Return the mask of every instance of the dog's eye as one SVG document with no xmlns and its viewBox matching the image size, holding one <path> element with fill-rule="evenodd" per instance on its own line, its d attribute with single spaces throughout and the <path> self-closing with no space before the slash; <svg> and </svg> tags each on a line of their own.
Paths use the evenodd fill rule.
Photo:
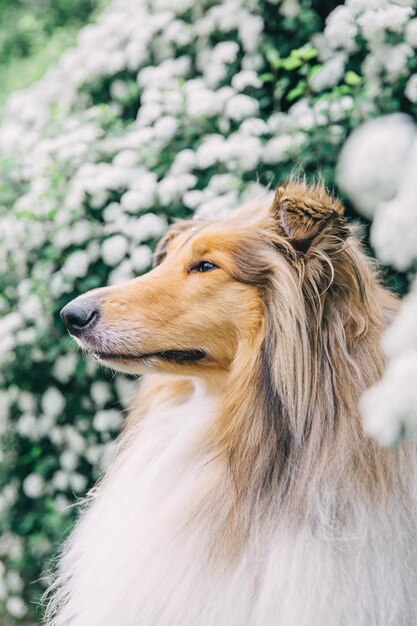
<svg viewBox="0 0 417 626">
<path fill-rule="evenodd" d="M 217 267 L 213 262 L 209 261 L 202 261 L 197 264 L 191 267 L 189 271 L 190 272 L 200 272 L 202 273 L 211 271 L 215 269 L 217 269 Z"/>
</svg>

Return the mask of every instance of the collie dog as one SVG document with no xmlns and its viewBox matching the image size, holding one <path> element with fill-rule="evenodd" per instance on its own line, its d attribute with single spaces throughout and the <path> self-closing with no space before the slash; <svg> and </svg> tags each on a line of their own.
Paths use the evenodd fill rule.
<svg viewBox="0 0 417 626">
<path fill-rule="evenodd" d="M 245 207 L 217 220 L 176 222 L 157 247 L 153 271 L 122 285 L 91 291 L 68 304 L 60 314 L 76 341 L 102 365 L 143 377 L 112 464 L 81 510 L 79 521 L 62 551 L 45 616 L 48 626 L 408 626 L 417 624 L 417 457 L 415 444 L 407 442 L 385 451 L 363 433 L 358 406 L 361 394 L 381 377 L 385 365 L 379 338 L 398 307 L 395 297 L 381 286 L 371 263 L 352 234 L 341 205 L 321 187 L 290 181 L 271 198 Z"/>
</svg>

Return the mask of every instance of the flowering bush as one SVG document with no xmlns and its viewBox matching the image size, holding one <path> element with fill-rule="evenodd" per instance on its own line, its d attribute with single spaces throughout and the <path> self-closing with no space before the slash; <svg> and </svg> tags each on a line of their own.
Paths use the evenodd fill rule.
<svg viewBox="0 0 417 626">
<path fill-rule="evenodd" d="M 59 309 L 75 295 L 100 285 L 124 281 L 149 268 L 153 246 L 173 217 L 212 216 L 232 209 L 244 198 L 258 194 L 286 178 L 297 164 L 309 175 L 320 169 L 327 183 L 335 185 L 335 168 L 342 145 L 352 130 L 367 118 L 397 111 L 415 114 L 417 22 L 411 1 L 348 0 L 344 3 L 314 0 L 199 0 L 114 0 L 95 24 L 81 29 L 77 43 L 39 83 L 10 97 L 0 135 L 1 172 L 0 239 L 0 284 L 0 426 L 2 441 L 0 484 L 0 615 L 4 626 L 37 623 L 41 617 L 37 602 L 49 576 L 39 577 L 74 519 L 73 503 L 97 478 L 111 455 L 114 436 L 121 424 L 121 406 L 126 406 L 134 392 L 135 382 L 123 377 L 111 381 L 91 363 L 78 357 L 58 317 Z"/>
<path fill-rule="evenodd" d="M 342 152 L 339 167 L 339 182 L 351 196 L 359 210 L 373 219 L 371 241 L 380 259 L 403 271 L 410 268 L 410 276 L 413 280 L 410 294 L 405 298 L 398 315 L 384 335 L 383 347 L 389 361 L 385 376 L 376 386 L 365 394 L 362 403 L 366 429 L 384 445 L 393 445 L 405 431 L 417 432 L 417 274 L 417 128 L 410 117 L 398 113 L 367 122 L 351 136 Z"/>
</svg>

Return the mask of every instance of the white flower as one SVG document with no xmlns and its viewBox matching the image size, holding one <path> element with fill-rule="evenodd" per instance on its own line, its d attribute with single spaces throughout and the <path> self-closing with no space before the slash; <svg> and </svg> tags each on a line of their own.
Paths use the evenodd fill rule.
<svg viewBox="0 0 417 626">
<path fill-rule="evenodd" d="M 56 380 L 62 383 L 67 383 L 73 376 L 78 359 L 75 352 L 69 352 L 69 353 L 61 355 L 57 358 L 53 366 L 52 370 L 52 374 Z"/>
<path fill-rule="evenodd" d="M 385 354 L 392 359 L 407 352 L 417 350 L 417 279 L 415 279 L 413 286 L 410 292 L 402 301 L 401 307 L 399 312 L 384 334 L 382 344 Z"/>
<path fill-rule="evenodd" d="M 327 42 L 333 49 L 342 48 L 350 52 L 354 51 L 356 47 L 355 37 L 356 37 L 358 31 L 354 15 L 348 7 L 343 5 L 337 7 L 327 16 L 324 34 Z"/>
<path fill-rule="evenodd" d="M 203 140 L 196 153 L 196 166 L 201 169 L 205 169 L 214 165 L 218 159 L 222 151 L 225 140 L 223 136 L 219 135 L 207 135 Z"/>
<path fill-rule="evenodd" d="M 129 88 L 125 81 L 118 79 L 111 83 L 110 88 L 110 93 L 112 98 L 116 100 L 124 100 L 129 94 Z"/>
<path fill-rule="evenodd" d="M 130 190 L 123 194 L 121 201 L 121 208 L 129 212 L 134 213 L 143 209 L 148 208 L 152 205 L 155 199 L 157 186 L 157 182 L 155 174 L 147 171 L 141 171 L 137 176 Z"/>
<path fill-rule="evenodd" d="M 41 475 L 37 474 L 30 474 L 23 480 L 22 487 L 24 492 L 27 496 L 31 498 L 35 498 L 39 497 L 44 494 L 45 482 Z"/>
<path fill-rule="evenodd" d="M 97 412 L 94 418 L 93 423 L 94 428 L 100 432 L 104 432 L 110 430 L 116 430 L 120 427 L 121 423 L 121 418 L 120 414 L 117 410 L 111 409 L 106 410 L 101 410 Z"/>
<path fill-rule="evenodd" d="M 195 86 L 190 84 L 190 83 L 198 81 L 189 81 L 186 87 L 187 91 L 186 96 L 186 112 L 189 117 L 211 116 L 215 116 L 221 111 L 221 103 L 215 92 L 206 88 L 202 85 Z"/>
<path fill-rule="evenodd" d="M 170 116 L 165 116 L 157 120 L 154 125 L 155 136 L 159 139 L 167 140 L 171 139 L 177 130 L 178 126 L 178 122 L 174 117 Z"/>
<path fill-rule="evenodd" d="M 280 134 L 285 133 L 298 127 L 292 119 L 290 115 L 283 113 L 276 113 L 271 115 L 267 121 L 267 125 L 270 133 L 275 134 Z"/>
<path fill-rule="evenodd" d="M 345 96 L 339 99 L 329 101 L 328 106 L 328 116 L 330 121 L 334 122 L 338 122 L 350 116 L 355 104 L 353 98 L 349 96 Z"/>
<path fill-rule="evenodd" d="M 302 10 L 298 0 L 282 0 L 280 8 L 281 13 L 286 17 L 294 18 L 298 16 Z"/>
<path fill-rule="evenodd" d="M 70 449 L 79 455 L 84 452 L 86 444 L 85 440 L 82 436 L 74 427 L 68 425 L 64 428 L 63 437 L 67 443 Z"/>
<path fill-rule="evenodd" d="M 166 10 L 173 11 L 176 13 L 181 14 L 187 11 L 192 8 L 194 4 L 194 0 L 154 0 L 153 7 L 158 11 Z"/>
<path fill-rule="evenodd" d="M 195 35 L 195 31 L 192 27 L 181 20 L 173 20 L 167 27 L 164 34 L 167 40 L 174 43 L 182 46 L 186 46 L 190 44 L 193 39 Z"/>
<path fill-rule="evenodd" d="M 313 91 L 318 92 L 334 86 L 338 83 L 344 74 L 346 61 L 346 54 L 340 53 L 335 55 L 324 64 L 310 79 L 310 85 Z"/>
<path fill-rule="evenodd" d="M 201 50 L 198 59 L 198 65 L 203 71 L 205 80 L 210 87 L 214 87 L 227 76 L 227 66 L 235 62 L 239 49 L 238 43 L 231 41 L 218 43 L 212 50 L 205 49 Z"/>
<path fill-rule="evenodd" d="M 226 104 L 225 113 L 230 119 L 237 121 L 257 115 L 259 106 L 257 100 L 249 96 L 242 94 L 234 95 Z"/>
<path fill-rule="evenodd" d="M 239 51 L 239 46 L 236 42 L 232 41 L 226 41 L 217 44 L 214 48 L 212 52 L 213 57 L 215 61 L 229 64 L 234 62 L 236 58 Z"/>
<path fill-rule="evenodd" d="M 109 223 L 118 222 L 124 217 L 121 205 L 116 202 L 111 202 L 113 203 L 108 204 L 106 208 L 103 211 L 103 217 L 104 221 Z"/>
<path fill-rule="evenodd" d="M 263 158 L 266 163 L 278 163 L 286 160 L 291 154 L 295 152 L 301 147 L 305 140 L 305 136 L 300 133 L 293 135 L 283 135 L 274 139 L 271 139 L 265 146 Z"/>
<path fill-rule="evenodd" d="M 50 415 L 45 415 L 43 414 L 38 417 L 38 424 L 39 434 L 42 436 L 46 436 L 49 432 L 55 425 L 56 419 L 54 416 Z"/>
<path fill-rule="evenodd" d="M 69 479 L 68 474 L 62 471 L 63 470 L 57 470 L 52 477 L 51 482 L 54 489 L 60 491 L 64 491 L 68 489 L 69 485 Z"/>
<path fill-rule="evenodd" d="M 246 54 L 242 59 L 241 65 L 243 70 L 247 70 L 259 72 L 263 68 L 264 64 L 264 60 L 263 55 L 256 51 L 251 53 Z"/>
<path fill-rule="evenodd" d="M 413 57 L 414 52 L 412 47 L 405 43 L 401 43 L 395 46 L 392 46 L 387 50 L 385 58 L 385 66 L 387 74 L 387 78 L 392 82 L 396 81 L 399 77 L 407 71 L 407 63 L 409 58 Z"/>
<path fill-rule="evenodd" d="M 184 195 L 182 200 L 184 205 L 189 208 L 194 209 L 199 205 L 202 200 L 203 196 L 204 195 L 202 191 L 198 190 L 193 190 L 191 191 L 187 191 Z"/>
<path fill-rule="evenodd" d="M 48 431 L 47 435 L 52 443 L 57 446 L 58 446 L 62 445 L 64 438 L 62 428 L 55 426 Z"/>
<path fill-rule="evenodd" d="M 406 26 L 406 30 L 405 39 L 408 44 L 414 48 L 417 48 L 417 18 L 414 18 L 408 22 Z"/>
<path fill-rule="evenodd" d="M 405 94 L 408 99 L 413 103 L 417 103 L 417 74 L 413 74 L 409 79 L 406 85 L 405 90 Z"/>
<path fill-rule="evenodd" d="M 59 461 L 62 468 L 66 471 L 73 471 L 77 467 L 79 460 L 78 455 L 71 450 L 64 450 L 59 457 Z"/>
<path fill-rule="evenodd" d="M 69 484 L 71 488 L 75 493 L 79 493 L 84 492 L 87 486 L 87 478 L 84 476 L 78 473 L 73 473 L 69 475 Z"/>
<path fill-rule="evenodd" d="M 21 326 L 23 321 L 21 316 L 18 312 L 14 312 L 5 316 L 0 319 L 0 338 L 4 337 L 9 333 L 11 333 Z"/>
<path fill-rule="evenodd" d="M 237 187 L 238 183 L 237 179 L 233 175 L 229 174 L 219 174 L 212 177 L 209 182 L 209 187 L 217 194 L 228 192 L 232 189 Z"/>
<path fill-rule="evenodd" d="M 175 201 L 179 200 L 183 193 L 197 183 L 197 177 L 191 174 L 182 174 L 184 175 L 168 176 L 161 180 L 158 186 L 158 196 L 162 205 L 168 205 Z"/>
<path fill-rule="evenodd" d="M 162 105 L 155 103 L 150 104 L 144 104 L 139 108 L 137 118 L 138 123 L 143 126 L 147 126 L 151 124 L 161 116 L 163 112 Z"/>
<path fill-rule="evenodd" d="M 201 63 L 204 67 L 204 76 L 207 83 L 210 87 L 214 88 L 222 81 L 226 78 L 227 74 L 227 68 L 226 64 L 215 62 L 207 58 L 205 62 Z"/>
<path fill-rule="evenodd" d="M 14 571 L 9 571 L 6 578 L 7 582 L 8 589 L 13 593 L 21 593 L 24 587 L 24 583 L 21 577 L 18 572 Z"/>
<path fill-rule="evenodd" d="M 414 194 L 399 195 L 391 201 L 386 203 L 381 203 L 375 216 L 371 231 L 371 243 L 375 248 L 381 261 L 393 265 L 400 271 L 405 271 L 417 258 L 417 199 L 414 188 Z"/>
<path fill-rule="evenodd" d="M 167 59 L 157 66 L 147 66 L 140 71 L 137 78 L 139 85 L 143 87 L 147 87 L 159 84 L 163 84 L 168 82 L 173 78 L 186 76 L 190 68 L 190 59 L 184 56 L 176 59 Z"/>
<path fill-rule="evenodd" d="M 27 606 L 21 598 L 17 596 L 10 596 L 6 602 L 6 608 L 10 615 L 11 615 L 17 619 L 23 619 L 27 613 Z"/>
<path fill-rule="evenodd" d="M 134 249 L 131 255 L 131 259 L 132 267 L 136 272 L 141 273 L 148 269 L 151 264 L 152 260 L 152 251 L 150 247 L 145 245 L 140 245 Z"/>
<path fill-rule="evenodd" d="M 243 47 L 248 52 L 253 52 L 259 48 L 261 37 L 264 27 L 264 23 L 261 17 L 250 13 L 242 12 L 242 16 L 240 20 L 238 28 Z"/>
<path fill-rule="evenodd" d="M 170 170 L 170 174 L 174 175 L 178 175 L 182 174 L 187 173 L 194 167 L 195 163 L 195 154 L 193 150 L 189 149 L 184 149 L 178 153 L 175 157 L 174 161 L 171 166 Z"/>
<path fill-rule="evenodd" d="M 353 13 L 356 16 L 370 9 L 377 10 L 375 9 L 385 8 L 387 4 L 386 0 L 346 0 L 346 4 Z M 401 2 L 401 0 L 396 0 L 399 5 Z"/>
<path fill-rule="evenodd" d="M 410 152 L 415 135 L 415 128 L 408 117 L 398 114 L 369 121 L 352 134 L 346 143 L 340 158 L 338 168 L 338 178 L 340 186 L 349 194 L 358 209 L 367 217 L 371 217 L 379 204 L 394 197 L 404 170 L 404 163 Z"/>
<path fill-rule="evenodd" d="M 102 446 L 100 445 L 90 445 L 86 450 L 84 456 L 87 461 L 92 465 L 97 466 L 102 453 Z"/>
<path fill-rule="evenodd" d="M 241 134 L 246 134 L 256 136 L 261 136 L 268 133 L 269 131 L 267 124 L 262 120 L 258 118 L 248 118 L 241 123 L 240 130 Z"/>
<path fill-rule="evenodd" d="M 364 418 L 364 423 L 367 433 L 377 438 L 380 444 L 387 446 L 396 443 L 405 430 L 415 434 L 417 430 L 417 351 L 406 354 L 390 362 L 383 379 L 363 396 L 361 403 L 361 407 Z"/>
<path fill-rule="evenodd" d="M 93 400 L 96 405 L 100 407 L 104 406 L 111 398 L 112 396 L 110 389 L 110 386 L 106 383 L 102 381 L 94 381 L 90 387 L 90 393 Z"/>
<path fill-rule="evenodd" d="M 54 498 L 54 502 L 56 511 L 60 514 L 68 514 L 71 504 L 69 500 L 63 495 L 59 494 Z"/>
<path fill-rule="evenodd" d="M 35 320 L 42 316 L 42 305 L 40 300 L 38 296 L 32 293 L 30 296 L 22 298 L 21 303 L 20 301 L 19 309 L 25 319 L 31 320 Z"/>
<path fill-rule="evenodd" d="M 112 162 L 116 167 L 127 168 L 131 168 L 137 165 L 138 160 L 138 156 L 137 152 L 131 149 L 124 149 L 117 153 Z"/>
<path fill-rule="evenodd" d="M 413 11 L 410 7 L 402 7 L 391 5 L 387 5 L 376 10 L 370 9 L 365 11 L 358 18 L 358 23 L 361 29 L 363 35 L 369 42 L 379 42 L 382 38 L 382 34 L 386 29 L 395 32 L 401 32 Z"/>
<path fill-rule="evenodd" d="M 222 152 L 220 155 L 222 162 L 226 165 L 228 169 L 233 171 L 236 167 L 240 167 L 246 171 L 254 169 L 261 157 L 262 151 L 262 145 L 258 137 L 248 136 L 238 133 L 231 134 L 224 143 Z"/>
<path fill-rule="evenodd" d="M 16 425 L 16 429 L 18 433 L 22 436 L 35 441 L 39 439 L 41 435 L 41 430 L 39 427 L 39 422 L 37 418 L 33 415 L 28 413 L 24 413 L 18 420 Z"/>
<path fill-rule="evenodd" d="M 33 413 L 35 410 L 36 404 L 36 400 L 34 395 L 28 392 L 23 391 L 20 392 L 18 397 L 17 402 L 19 408 L 22 412 Z M 8 400 L 9 396 L 7 393 L 5 394 L 0 391 L 0 410 L 3 415 L 7 415 L 9 407 L 8 406 Z"/>
<path fill-rule="evenodd" d="M 58 417 L 63 411 L 66 403 L 63 395 L 58 389 L 54 387 L 50 387 L 42 396 L 41 401 L 41 407 L 44 414 L 53 417 Z"/>
<path fill-rule="evenodd" d="M 237 91 L 242 91 L 248 87 L 258 88 L 262 86 L 262 83 L 255 70 L 243 70 L 242 71 L 234 75 L 231 82 L 233 88 Z"/>
<path fill-rule="evenodd" d="M 62 272 L 68 276 L 75 278 L 86 276 L 90 261 L 88 254 L 84 251 L 80 250 L 72 253 L 67 259 L 62 268 Z"/>
<path fill-rule="evenodd" d="M 316 117 L 309 103 L 305 97 L 294 104 L 289 110 L 289 114 L 294 121 L 297 127 L 301 129 L 308 130 L 316 125 Z"/>
<path fill-rule="evenodd" d="M 115 235 L 110 237 L 103 242 L 101 248 L 101 253 L 103 260 L 107 265 L 112 267 L 118 264 L 125 257 L 128 247 L 128 245 L 125 237 L 121 235 Z"/>
<path fill-rule="evenodd" d="M 197 216 L 206 219 L 210 219 L 222 216 L 230 212 L 234 208 L 236 208 L 236 201 L 237 199 L 235 191 L 230 191 L 229 193 L 218 196 L 201 204 L 201 205 L 196 213 Z"/>
<path fill-rule="evenodd" d="M 156 239 L 162 236 L 166 229 L 167 224 L 165 219 L 158 216 L 152 213 L 148 213 L 133 221 L 131 225 L 131 237 L 138 243 L 152 239 Z"/>
</svg>

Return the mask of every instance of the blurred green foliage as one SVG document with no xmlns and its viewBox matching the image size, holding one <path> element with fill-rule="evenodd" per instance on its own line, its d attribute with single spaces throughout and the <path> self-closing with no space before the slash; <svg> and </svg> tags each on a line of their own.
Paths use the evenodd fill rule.
<svg viewBox="0 0 417 626">
<path fill-rule="evenodd" d="M 81 26 L 90 20 L 107 4 L 108 0 L 0 0 L 0 112 L 8 95 L 14 91 L 24 88 L 42 76 L 49 66 L 56 61 L 64 50 L 74 44 L 77 33 Z"/>
</svg>

